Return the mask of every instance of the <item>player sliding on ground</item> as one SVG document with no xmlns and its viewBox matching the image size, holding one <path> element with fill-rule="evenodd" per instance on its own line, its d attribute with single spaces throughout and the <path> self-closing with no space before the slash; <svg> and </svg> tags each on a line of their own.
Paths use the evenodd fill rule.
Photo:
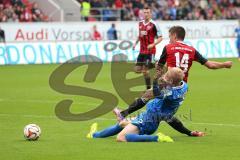
<svg viewBox="0 0 240 160">
<path fill-rule="evenodd" d="M 151 135 L 157 130 L 160 123 L 163 119 L 165 121 L 171 119 L 172 117 L 177 111 L 180 105 L 183 103 L 184 97 L 187 92 L 188 88 L 187 84 L 183 81 L 184 75 L 183 71 L 176 67 L 170 69 L 161 77 L 156 79 L 153 84 L 153 88 L 155 96 L 156 97 L 145 105 L 147 106 L 146 111 L 138 115 L 134 120 L 130 121 L 124 120 L 117 124 L 101 131 L 97 132 L 97 123 L 95 123 L 91 126 L 90 133 L 88 133 L 87 138 L 104 138 L 118 134 L 117 139 L 118 142 L 174 142 L 170 137 L 163 134 L 159 133 L 155 135 Z"/>
<path fill-rule="evenodd" d="M 184 80 L 187 84 L 188 73 L 192 65 L 193 61 L 196 61 L 203 65 L 209 69 L 231 68 L 233 62 L 229 61 L 223 62 L 210 61 L 205 58 L 194 48 L 188 45 L 183 42 L 185 37 L 185 29 L 180 26 L 175 26 L 170 28 L 169 32 L 170 44 L 166 45 L 163 50 L 162 54 L 157 64 L 156 63 L 156 68 L 157 72 L 163 72 L 164 64 L 168 68 L 177 67 L 183 70 L 184 74 Z M 153 89 L 148 89 L 141 98 L 136 99 L 126 110 L 121 111 L 117 108 L 114 109 L 114 112 L 117 116 L 118 121 L 122 120 L 130 114 L 140 109 L 145 106 L 145 105 L 150 99 L 154 98 Z M 170 126 L 181 133 L 185 134 L 189 136 L 203 136 L 204 134 L 203 132 L 191 131 L 184 126 L 181 121 L 175 117 L 171 117 L 173 118 L 166 121 Z"/>
</svg>

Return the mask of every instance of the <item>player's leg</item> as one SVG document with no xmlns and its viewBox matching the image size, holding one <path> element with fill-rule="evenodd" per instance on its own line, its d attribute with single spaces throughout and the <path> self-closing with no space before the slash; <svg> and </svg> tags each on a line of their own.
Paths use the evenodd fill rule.
<svg viewBox="0 0 240 160">
<path fill-rule="evenodd" d="M 176 117 L 172 117 L 170 120 L 166 121 L 172 128 L 181 133 L 190 136 L 200 137 L 205 135 L 205 133 L 203 132 L 196 131 L 192 131 L 185 127 L 183 123 L 178 119 Z M 140 99 L 136 99 L 134 104 L 133 102 L 133 104 L 129 106 L 129 108 L 120 112 L 118 113 L 120 114 L 115 114 L 122 118 L 118 118 L 118 120 L 122 119 L 128 115 L 141 108 L 146 104 L 143 105 L 141 100 Z"/>
<path fill-rule="evenodd" d="M 149 116 L 148 116 L 147 112 L 144 112 L 140 114 L 133 120 L 118 134 L 117 139 L 118 142 L 127 142 L 127 141 L 131 142 L 136 141 L 141 141 L 138 139 L 142 137 L 138 137 L 139 134 L 144 134 L 148 131 L 150 131 L 152 133 L 157 129 L 156 127 L 154 128 L 150 126 L 145 123 L 148 119 Z"/>
<path fill-rule="evenodd" d="M 101 131 L 97 131 L 97 123 L 93 123 L 95 124 L 92 124 L 90 131 L 87 135 L 87 138 L 104 138 L 116 135 L 123 130 L 123 126 L 122 128 L 119 124 L 116 124 L 105 129 Z"/>
<path fill-rule="evenodd" d="M 150 89 L 146 91 L 145 92 L 142 96 L 141 98 L 137 98 L 133 103 L 128 106 L 128 108 L 122 111 L 118 110 L 120 109 L 115 108 L 113 111 L 114 113 L 117 117 L 118 121 L 120 121 L 130 114 L 140 109 L 145 106 L 148 101 L 153 98 L 155 97 L 153 96 L 158 96 L 159 94 L 159 89 L 157 89 L 154 87 L 155 85 L 155 81 L 153 81 L 153 85 L 153 89 Z"/>
<path fill-rule="evenodd" d="M 139 63 L 138 66 L 136 63 L 136 66 L 134 68 L 135 73 L 142 73 L 142 65 L 141 67 Z"/>
<path fill-rule="evenodd" d="M 144 55 L 140 54 L 139 54 L 137 58 L 137 60 L 136 64 L 134 68 L 135 73 L 142 73 L 142 69 L 144 60 Z"/>
<path fill-rule="evenodd" d="M 118 134 L 117 139 L 118 142 L 173 142 L 173 141 L 170 137 L 165 135 L 161 133 L 159 133 L 156 135 L 148 135 L 144 134 L 144 129 L 141 130 L 140 128 L 144 128 L 144 126 L 140 127 L 139 127 L 136 125 L 130 123 Z"/>
<path fill-rule="evenodd" d="M 168 136 L 164 135 L 165 134 L 158 132 L 160 133 L 158 133 L 155 135 L 147 135 L 131 134 L 127 134 L 126 137 L 127 142 L 174 142 L 172 138 Z"/>
<path fill-rule="evenodd" d="M 120 123 L 119 121 L 119 125 L 123 128 L 125 128 L 130 122 L 131 124 L 131 120 L 124 119 L 124 121 L 123 119 Z"/>
<path fill-rule="evenodd" d="M 185 134 L 189 136 L 191 136 L 191 131 L 185 127 L 181 121 L 175 117 L 170 118 L 172 119 L 166 121 L 170 126 L 179 132 L 183 134 Z"/>
<path fill-rule="evenodd" d="M 153 91 L 154 90 L 150 89 L 146 91 L 145 92 L 141 98 L 137 98 L 137 99 L 133 101 L 133 103 L 128 106 L 128 108 L 122 111 L 121 111 L 117 108 L 116 107 L 113 111 L 114 113 L 117 117 L 118 121 L 120 121 L 126 117 L 130 114 L 144 107 L 148 101 L 154 97 L 153 95 Z"/>
<path fill-rule="evenodd" d="M 117 141 L 120 142 L 126 142 L 127 140 L 126 139 L 126 135 L 129 134 L 139 134 L 139 130 L 137 126 L 133 125 L 130 123 L 117 135 Z"/>
<path fill-rule="evenodd" d="M 156 131 L 162 119 L 161 118 L 161 112 L 151 112 L 145 111 L 137 116 L 136 119 L 132 120 L 130 124 L 129 124 L 119 133 L 117 137 L 117 141 L 122 142 L 153 142 L 164 141 L 168 142 L 173 141 L 170 137 L 166 136 L 154 135 L 150 135 L 152 134 Z M 149 102 L 148 101 L 147 107 L 151 108 L 160 107 L 161 103 L 156 103 L 160 101 L 157 99 L 154 100 Z"/>
<path fill-rule="evenodd" d="M 135 67 L 134 70 L 137 73 L 143 73 L 143 75 L 145 80 L 146 88 L 149 89 L 151 88 L 151 79 L 149 74 L 148 67 L 149 67 L 151 62 L 152 62 L 152 55 L 140 54 L 139 54 L 137 58 L 137 62 Z"/>
<path fill-rule="evenodd" d="M 120 121 L 126 117 L 130 114 L 140 109 L 145 106 L 148 101 L 154 97 L 153 95 L 153 91 L 152 89 L 148 89 L 141 98 L 137 98 L 137 99 L 133 101 L 133 103 L 128 106 L 128 108 L 122 111 L 116 108 L 113 111 L 114 113 L 117 117 L 118 121 Z M 148 73 L 148 68 L 154 68 L 154 64 L 152 62 L 152 55 L 147 55 L 139 54 L 137 60 L 137 62 L 135 68 L 135 72 L 137 67 L 139 70 L 141 68 L 139 67 L 140 65 L 142 70 L 143 67 L 143 63 L 144 64 L 144 68 Z M 146 80 L 146 77 L 145 80 L 147 85 L 148 85 L 150 81 L 151 84 L 151 80 Z M 147 66 L 149 67 L 146 67 Z"/>
<path fill-rule="evenodd" d="M 146 88 L 146 89 L 150 89 L 151 87 L 151 79 L 148 68 L 145 64 L 142 68 L 142 72 L 145 80 Z"/>
<path fill-rule="evenodd" d="M 177 131 L 183 134 L 185 134 L 189 136 L 200 137 L 204 136 L 206 134 L 203 132 L 195 131 L 191 131 L 185 127 L 181 121 L 175 117 L 170 118 L 172 119 L 166 121 L 169 125 Z"/>
<path fill-rule="evenodd" d="M 117 139 L 118 142 L 173 142 L 173 141 L 170 137 L 165 135 L 161 133 L 159 133 L 156 135 L 141 135 L 140 136 L 138 127 L 130 123 L 118 134 Z"/>
<path fill-rule="evenodd" d="M 141 98 L 137 98 L 132 104 L 130 104 L 126 110 L 121 111 L 121 115 L 124 117 L 125 117 L 134 112 L 140 109 L 145 106 L 148 101 L 153 98 L 154 98 L 153 91 L 154 90 L 150 89 L 146 91 L 145 91 Z"/>
<path fill-rule="evenodd" d="M 153 55 L 149 54 L 148 55 L 144 55 L 144 65 L 142 69 L 142 71 L 145 81 L 147 89 L 150 89 L 151 87 L 151 78 L 149 72 L 150 69 L 153 68 L 154 68 L 154 64 L 152 63 Z"/>
</svg>

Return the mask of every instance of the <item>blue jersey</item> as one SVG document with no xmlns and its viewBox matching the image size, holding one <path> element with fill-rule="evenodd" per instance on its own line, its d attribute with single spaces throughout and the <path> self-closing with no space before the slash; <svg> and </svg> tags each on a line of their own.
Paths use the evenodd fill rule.
<svg viewBox="0 0 240 160">
<path fill-rule="evenodd" d="M 167 88 L 159 90 L 159 92 L 156 96 L 155 94 L 155 99 L 154 99 L 147 104 L 147 112 L 152 113 L 158 113 L 161 117 L 165 118 L 169 117 L 170 118 L 175 114 L 179 107 L 182 103 L 187 92 L 188 88 L 188 86 L 186 82 L 182 81 L 181 84 L 182 82 L 181 86 Z M 158 85 L 157 87 L 159 87 Z"/>
<path fill-rule="evenodd" d="M 146 111 L 140 114 L 136 119 L 132 121 L 132 124 L 137 126 L 139 128 L 140 134 L 150 134 L 154 133 L 157 129 L 159 125 L 159 123 L 163 120 L 167 120 L 171 118 L 177 111 L 179 107 L 182 103 L 187 92 L 188 88 L 188 86 L 186 82 L 182 81 L 182 82 L 181 86 L 162 89 L 160 89 L 158 85 L 154 85 L 155 89 L 155 98 L 147 103 L 147 107 Z M 158 93 L 156 96 L 156 86 L 158 89 Z"/>
</svg>

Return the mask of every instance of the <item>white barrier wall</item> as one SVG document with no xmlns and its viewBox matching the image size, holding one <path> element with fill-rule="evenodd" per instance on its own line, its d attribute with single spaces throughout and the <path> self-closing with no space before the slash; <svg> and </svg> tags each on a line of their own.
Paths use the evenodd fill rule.
<svg viewBox="0 0 240 160">
<path fill-rule="evenodd" d="M 36 42 L 22 43 L 14 43 L 0 44 L 0 65 L 15 64 L 38 64 L 57 63 L 61 63 L 65 62 L 70 59 L 80 55 L 94 55 L 103 61 L 112 61 L 112 56 L 117 54 L 122 53 L 128 56 L 128 61 L 135 61 L 139 52 L 139 45 L 136 50 L 132 50 L 132 43 L 129 41 L 123 44 L 122 41 L 112 41 L 115 45 L 115 49 L 107 52 L 104 48 L 110 41 L 85 41 L 83 42 L 42 42 L 40 43 Z M 231 38 L 226 38 L 224 39 L 198 39 L 186 40 L 185 42 L 193 46 L 202 53 L 203 56 L 209 58 L 237 57 L 237 51 L 235 45 L 235 39 Z M 157 53 L 155 57 L 156 60 L 159 59 L 164 45 L 168 43 L 168 40 L 164 40 L 157 48 Z M 119 46 L 121 43 L 128 49 L 120 49 Z M 108 49 L 111 49 L 113 45 L 108 45 Z"/>
<path fill-rule="evenodd" d="M 74 41 L 91 40 L 92 30 L 93 25 L 96 25 L 104 40 L 106 40 L 106 34 L 112 23 L 113 22 L 78 22 L 72 23 L 67 23 L 1 23 L 0 27 L 5 31 L 6 37 L 6 42 L 21 42 L 44 41 Z M 163 38 L 168 38 L 168 30 L 171 26 L 175 25 L 179 25 L 183 26 L 186 30 L 187 34 L 187 38 L 228 38 L 234 36 L 234 30 L 238 25 L 238 20 L 221 20 L 219 21 L 157 21 L 163 34 Z M 120 40 L 133 40 L 137 38 L 138 32 L 138 22 L 114 22 L 116 26 Z"/>
</svg>

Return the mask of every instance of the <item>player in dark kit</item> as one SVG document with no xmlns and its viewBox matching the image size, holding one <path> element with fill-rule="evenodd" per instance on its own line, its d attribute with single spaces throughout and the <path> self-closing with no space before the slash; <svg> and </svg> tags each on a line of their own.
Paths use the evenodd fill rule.
<svg viewBox="0 0 240 160">
<path fill-rule="evenodd" d="M 156 78 L 163 74 L 163 70 L 166 63 L 167 68 L 176 67 L 181 68 L 184 72 L 184 81 L 187 82 L 188 77 L 188 73 L 192 65 L 193 61 L 196 61 L 210 69 L 231 68 L 233 62 L 229 61 L 223 62 L 210 61 L 206 59 L 194 48 L 188 45 L 183 43 L 185 36 L 185 29 L 180 26 L 175 26 L 170 28 L 169 32 L 170 44 L 166 45 L 163 50 L 162 54 L 159 60 L 156 64 L 156 71 L 157 73 L 155 77 Z M 126 110 L 121 111 L 115 107 L 114 112 L 117 116 L 117 119 L 120 121 L 130 114 L 138 110 L 144 106 L 149 100 L 155 97 L 155 93 L 154 89 L 148 89 L 141 98 L 136 99 Z M 169 125 L 181 133 L 186 134 L 190 136 L 203 136 L 205 133 L 195 131 L 191 131 L 186 128 L 182 123 L 182 122 L 175 117 L 172 117 L 172 119 L 166 121 Z"/>
<path fill-rule="evenodd" d="M 133 47 L 134 50 L 135 48 L 139 41 L 140 41 L 140 50 L 139 54 L 137 58 L 137 62 L 135 68 L 135 72 L 138 73 L 143 73 L 144 76 L 147 89 L 150 89 L 151 87 L 151 81 L 149 73 L 149 68 L 151 68 L 151 66 L 154 66 L 152 62 L 155 54 L 156 52 L 156 47 L 154 47 L 162 41 L 162 35 L 159 27 L 156 22 L 154 22 L 151 18 L 152 14 L 151 13 L 151 9 L 149 8 L 144 8 L 144 16 L 145 16 L 144 20 L 139 22 L 139 34 L 138 38 Z M 157 38 L 156 43 L 155 40 L 156 36 Z"/>
</svg>

